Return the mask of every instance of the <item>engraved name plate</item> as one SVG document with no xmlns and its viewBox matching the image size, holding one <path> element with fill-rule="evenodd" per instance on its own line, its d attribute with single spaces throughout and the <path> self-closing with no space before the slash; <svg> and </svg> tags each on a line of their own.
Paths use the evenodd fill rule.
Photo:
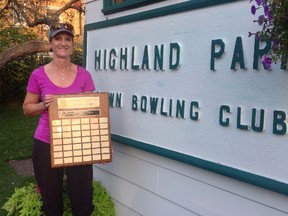
<svg viewBox="0 0 288 216">
<path fill-rule="evenodd" d="M 50 138 L 51 148 L 51 163 L 52 167 L 62 167 L 79 165 L 84 164 L 104 163 L 112 161 L 112 153 L 110 129 L 109 106 L 108 93 L 86 93 L 84 94 L 56 95 L 56 99 L 49 107 Z"/>
</svg>

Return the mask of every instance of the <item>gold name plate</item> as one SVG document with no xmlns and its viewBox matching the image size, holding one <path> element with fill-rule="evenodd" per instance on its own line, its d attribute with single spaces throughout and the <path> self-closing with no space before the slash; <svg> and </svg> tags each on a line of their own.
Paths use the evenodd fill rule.
<svg viewBox="0 0 288 216">
<path fill-rule="evenodd" d="M 51 163 L 52 167 L 60 167 L 99 163 L 112 162 L 112 153 L 110 129 L 109 104 L 108 93 L 86 93 L 84 94 L 60 95 L 56 95 L 56 99 L 49 107 L 50 138 L 51 148 Z"/>
</svg>

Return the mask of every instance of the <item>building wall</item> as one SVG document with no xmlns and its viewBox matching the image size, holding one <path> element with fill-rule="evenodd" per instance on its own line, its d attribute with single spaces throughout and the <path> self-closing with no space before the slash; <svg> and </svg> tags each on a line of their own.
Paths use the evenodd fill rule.
<svg viewBox="0 0 288 216">
<path fill-rule="evenodd" d="M 113 163 L 94 166 L 94 178 L 102 181 L 109 191 L 116 204 L 117 216 L 142 215 L 148 216 L 159 215 L 237 215 L 287 215 L 287 184 L 286 153 L 288 148 L 285 144 L 286 134 L 279 135 L 274 133 L 275 111 L 280 110 L 286 113 L 285 108 L 288 102 L 285 96 L 287 81 L 287 73 L 276 63 L 270 72 L 262 67 L 259 59 L 254 59 L 255 41 L 248 37 L 248 31 L 256 31 L 257 27 L 250 12 L 250 1 L 184 1 L 178 0 L 164 1 L 106 15 L 102 13 L 103 0 L 90 1 L 86 0 L 86 20 L 84 42 L 87 69 L 91 72 L 98 91 L 108 91 L 111 95 L 110 113 L 111 117 L 111 131 L 113 140 Z M 152 97 L 169 101 L 199 102 L 199 118 L 195 120 L 189 116 L 189 106 L 185 106 L 184 118 L 180 115 L 182 110 L 169 116 L 169 105 L 153 114 L 145 105 L 145 100 Z M 177 45 L 181 53 L 179 66 L 173 69 L 169 65 L 169 60 L 164 62 L 164 70 L 153 70 L 153 47 L 163 45 L 165 57 L 169 59 L 169 47 Z M 261 131 L 257 131 L 251 127 L 251 112 L 252 108 L 265 111 L 265 128 Z M 142 67 L 147 66 L 148 60 L 143 55 L 149 58 L 150 69 L 133 69 L 130 57 L 127 68 L 120 64 L 119 57 L 126 47 L 128 56 L 133 56 Z M 221 40 L 225 46 L 225 51 L 220 58 L 214 59 L 215 69 L 211 64 L 212 43 Z M 238 61 L 235 68 L 231 67 L 237 43 L 243 47 L 245 68 L 241 68 Z M 233 112 L 224 114 L 232 121 L 227 127 L 220 124 L 219 110 L 220 106 L 229 106 Z M 122 96 L 118 105 L 114 103 L 112 96 L 118 94 Z M 115 68 L 108 66 L 114 58 L 117 62 Z M 105 63 L 100 60 L 100 51 L 105 56 Z M 236 117 L 242 111 L 242 118 Z M 172 50 L 172 58 L 177 54 Z M 255 61 L 259 69 L 254 68 Z M 174 103 L 170 108 L 176 109 Z M 139 100 L 134 103 L 135 96 Z"/>
<path fill-rule="evenodd" d="M 136 149 L 119 143 L 113 142 L 113 162 L 109 164 L 94 166 L 94 178 L 101 181 L 110 193 L 116 206 L 116 216 L 157 216 L 162 215 L 173 216 L 177 215 L 186 216 L 202 215 L 209 216 L 273 216 L 283 216 L 288 214 L 287 200 L 287 196 L 245 183 L 185 164 Z"/>
</svg>

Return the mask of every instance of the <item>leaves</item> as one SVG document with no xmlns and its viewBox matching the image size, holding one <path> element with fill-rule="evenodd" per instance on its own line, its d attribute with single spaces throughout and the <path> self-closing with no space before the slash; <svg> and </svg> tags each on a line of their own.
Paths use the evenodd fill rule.
<svg viewBox="0 0 288 216">
<path fill-rule="evenodd" d="M 21 188 L 16 188 L 14 193 L 2 207 L 7 212 L 7 216 L 17 215 L 22 216 L 41 216 L 42 214 L 41 208 L 42 204 L 41 197 L 36 188 L 35 184 L 30 183 L 29 185 Z M 115 211 L 114 204 L 107 190 L 102 186 L 100 182 L 95 182 L 94 180 L 93 185 L 94 192 L 93 193 L 93 203 L 95 207 L 92 216 L 115 216 Z M 72 215 L 71 210 L 70 202 L 67 193 L 64 193 L 64 216 L 68 216 Z"/>
<path fill-rule="evenodd" d="M 7 212 L 7 216 L 14 215 L 25 216 L 29 216 L 31 215 L 36 216 L 40 216 L 41 214 L 41 204 L 42 206 L 41 198 L 39 193 L 37 193 L 36 188 L 34 184 L 31 183 L 27 186 L 25 186 L 21 188 L 16 188 L 14 193 L 3 206 L 2 209 L 6 210 Z"/>
<path fill-rule="evenodd" d="M 93 195 L 93 203 L 95 207 L 94 211 L 92 215 L 93 216 L 113 216 L 117 213 L 115 213 L 114 204 L 112 201 L 110 196 L 107 190 L 102 186 L 100 182 L 94 182 L 93 185 L 94 190 Z"/>
</svg>

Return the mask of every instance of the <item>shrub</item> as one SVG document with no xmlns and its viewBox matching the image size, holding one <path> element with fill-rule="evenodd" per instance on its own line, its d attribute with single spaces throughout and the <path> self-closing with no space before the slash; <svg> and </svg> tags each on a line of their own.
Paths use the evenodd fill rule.
<svg viewBox="0 0 288 216">
<path fill-rule="evenodd" d="M 30 184 L 21 188 L 15 188 L 15 192 L 2 207 L 7 212 L 7 216 L 17 215 L 22 216 L 40 216 L 44 214 L 41 211 L 42 202 L 41 197 L 34 184 L 30 182 Z M 92 216 L 115 216 L 115 210 L 114 205 L 109 194 L 106 189 L 102 186 L 100 182 L 95 182 L 94 180 L 93 185 L 94 190 L 93 195 L 93 203 L 95 207 Z M 72 216 L 70 202 L 67 193 L 64 192 L 64 216 Z"/>
</svg>

